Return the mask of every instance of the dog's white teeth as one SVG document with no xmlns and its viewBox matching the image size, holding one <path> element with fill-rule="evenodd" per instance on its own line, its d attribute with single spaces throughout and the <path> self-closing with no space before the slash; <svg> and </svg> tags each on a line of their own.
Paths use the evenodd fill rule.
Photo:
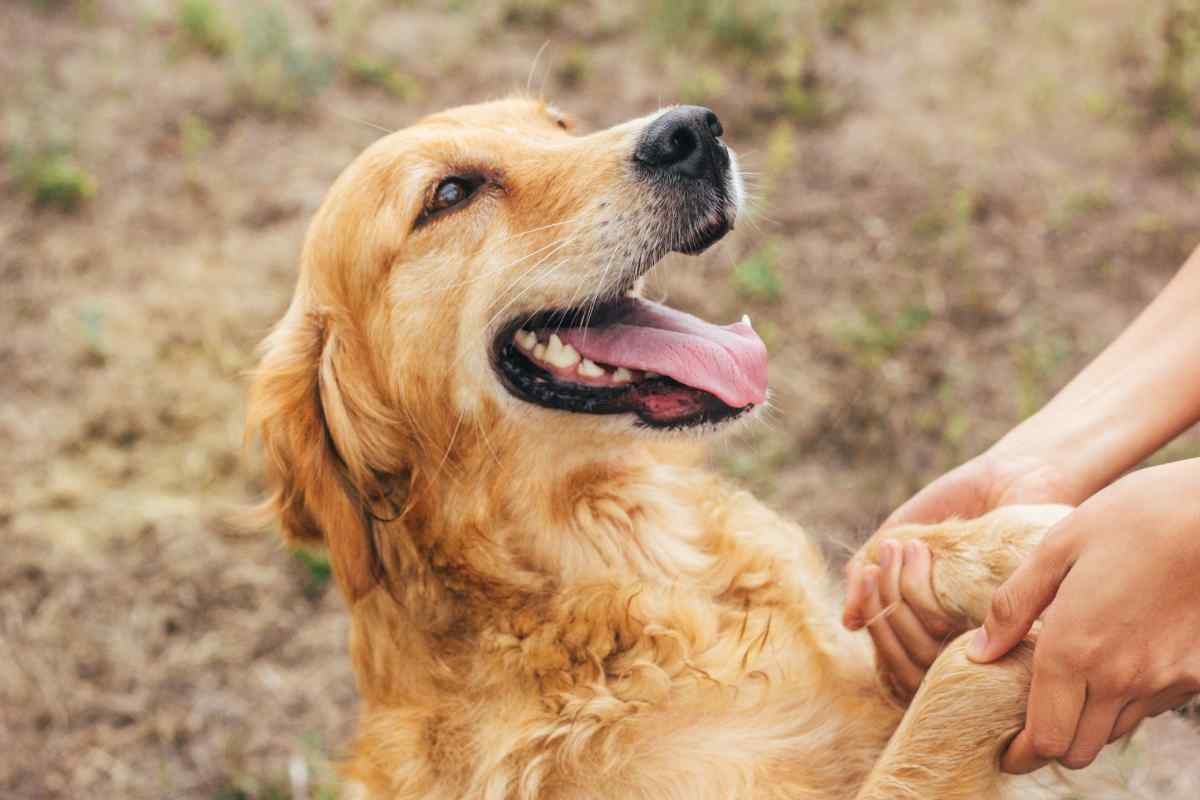
<svg viewBox="0 0 1200 800">
<path fill-rule="evenodd" d="M 578 374 L 584 377 L 593 378 L 599 378 L 605 376 L 605 370 L 590 360 L 585 358 L 580 364 L 577 370 Z"/>
<path fill-rule="evenodd" d="M 661 376 L 657 373 L 655 373 L 650 371 L 644 371 L 642 376 L 646 379 L 651 379 L 656 378 Z"/>
<path fill-rule="evenodd" d="M 619 367 L 613 372 L 612 379 L 614 383 L 619 384 L 629 383 L 634 379 L 631 371 L 623 367 Z"/>
<path fill-rule="evenodd" d="M 538 343 L 536 333 L 522 329 L 516 332 L 513 338 L 518 347 L 522 350 L 528 352 L 533 350 Z"/>
<path fill-rule="evenodd" d="M 544 358 L 547 363 L 563 369 L 568 369 L 580 362 L 580 354 L 569 344 L 565 345 L 556 334 L 552 334 L 549 341 Z"/>
<path fill-rule="evenodd" d="M 540 361 L 546 361 L 547 346 L 541 343 L 537 343 L 533 348 L 532 352 L 535 358 Z"/>
</svg>

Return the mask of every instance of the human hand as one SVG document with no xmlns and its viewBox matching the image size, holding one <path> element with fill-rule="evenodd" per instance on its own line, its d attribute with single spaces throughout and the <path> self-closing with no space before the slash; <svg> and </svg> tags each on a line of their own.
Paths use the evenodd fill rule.
<svg viewBox="0 0 1200 800">
<path fill-rule="evenodd" d="M 852 631 L 866 626 L 876 646 L 880 669 L 900 698 L 913 695 L 944 644 L 963 631 L 961 624 L 944 613 L 933 594 L 931 557 L 927 547 L 920 542 L 885 541 L 881 543 L 878 566 L 854 560 L 847 567 L 847 593 L 843 622 Z M 975 518 L 1005 504 L 1075 502 L 1078 493 L 1057 469 L 1047 461 L 1028 456 L 1009 455 L 1001 449 L 995 448 L 937 479 L 894 512 L 882 526 L 883 535 L 890 526 L 912 523 L 936 523 L 952 517 Z"/>
<path fill-rule="evenodd" d="M 1017 644 L 1041 615 L 1044 623 L 1036 647 L 1026 726 L 1008 747 L 1000 765 L 1007 773 L 1029 773 L 1053 759 L 1074 770 L 1091 764 L 1104 745 L 1131 732 L 1141 720 L 1181 705 L 1200 691 L 1200 542 L 1200 458 L 1134 472 L 1093 496 L 1055 527 L 1031 557 L 996 591 L 986 620 L 968 652 L 978 662 L 994 661 Z"/>
</svg>

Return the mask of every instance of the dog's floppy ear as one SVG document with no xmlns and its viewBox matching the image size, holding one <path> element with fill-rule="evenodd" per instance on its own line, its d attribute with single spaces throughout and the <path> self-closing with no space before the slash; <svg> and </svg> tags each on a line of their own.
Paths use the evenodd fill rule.
<svg viewBox="0 0 1200 800">
<path fill-rule="evenodd" d="M 328 315 L 304 309 L 299 297 L 263 344 L 261 361 L 254 374 L 249 401 L 247 435 L 260 439 L 267 481 L 271 493 L 261 509 L 268 516 L 278 515 L 287 542 L 300 545 L 326 544 L 336 579 L 351 604 L 373 587 L 381 574 L 370 510 L 364 505 L 363 488 L 355 473 L 362 471 L 365 455 L 338 380 L 339 347 Z"/>
</svg>

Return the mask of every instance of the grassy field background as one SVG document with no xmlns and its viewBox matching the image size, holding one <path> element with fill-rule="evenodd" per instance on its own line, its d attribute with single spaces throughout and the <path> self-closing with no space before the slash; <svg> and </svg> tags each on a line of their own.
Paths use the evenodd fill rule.
<svg viewBox="0 0 1200 800">
<path fill-rule="evenodd" d="M 983 448 L 1047 398 L 1131 319 L 1200 242 L 1200 5 L 1192 0 L 889 0 L 734 1 L 398 0 L 8 0 L 0 6 L 0 533 L 0 796 L 7 798 L 327 798 L 337 793 L 330 767 L 354 722 L 355 697 L 345 651 L 347 624 L 323 561 L 286 552 L 271 535 L 239 528 L 232 513 L 262 488 L 241 454 L 244 378 L 257 342 L 287 305 L 303 230 L 334 176 L 370 141 L 431 111 L 531 86 L 587 122 L 602 127 L 671 102 L 705 103 L 717 110 L 754 186 L 754 212 L 730 239 L 701 259 L 671 258 L 652 283 L 652 293 L 721 321 L 750 313 L 771 350 L 775 410 L 768 421 L 713 453 L 718 468 L 834 542 L 853 543 L 921 484 Z M 1129 756 L 1146 797 L 1200 797 L 1200 751 L 1177 744 Z M 1200 455 L 1194 431 L 1158 458 Z"/>
</svg>

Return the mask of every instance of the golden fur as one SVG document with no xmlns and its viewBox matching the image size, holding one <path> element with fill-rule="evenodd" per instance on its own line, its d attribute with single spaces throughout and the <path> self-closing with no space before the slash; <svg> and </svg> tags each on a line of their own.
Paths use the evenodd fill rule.
<svg viewBox="0 0 1200 800">
<path fill-rule="evenodd" d="M 383 138 L 360 156 L 336 182 L 310 227 L 293 302 L 264 345 L 251 396 L 250 431 L 261 440 L 272 496 L 269 504 L 293 544 L 324 543 L 353 618 L 352 657 L 362 698 L 361 721 L 344 773 L 364 798 L 422 798 L 989 798 L 1000 792 L 996 753 L 1021 724 L 1029 661 L 1023 652 L 990 668 L 969 664 L 957 642 L 941 656 L 907 713 L 881 689 L 868 640 L 839 626 L 839 593 L 815 543 L 800 529 L 699 466 L 693 442 L 641 435 L 627 419 L 555 412 L 520 403 L 503 391 L 489 363 L 491 338 L 503 316 L 579 300 L 607 279 L 607 269 L 631 239 L 653 235 L 640 216 L 647 194 L 630 184 L 623 165 L 644 119 L 585 136 L 574 135 L 560 114 L 536 100 L 514 99 L 446 112 Z M 1063 509 L 1016 508 L 976 521 L 895 531 L 895 537 L 922 536 L 935 554 L 935 590 L 949 611 L 978 622 L 991 591 Z M 492 188 L 450 218 L 416 225 L 439 175 L 464 167 L 499 177 Z"/>
</svg>

